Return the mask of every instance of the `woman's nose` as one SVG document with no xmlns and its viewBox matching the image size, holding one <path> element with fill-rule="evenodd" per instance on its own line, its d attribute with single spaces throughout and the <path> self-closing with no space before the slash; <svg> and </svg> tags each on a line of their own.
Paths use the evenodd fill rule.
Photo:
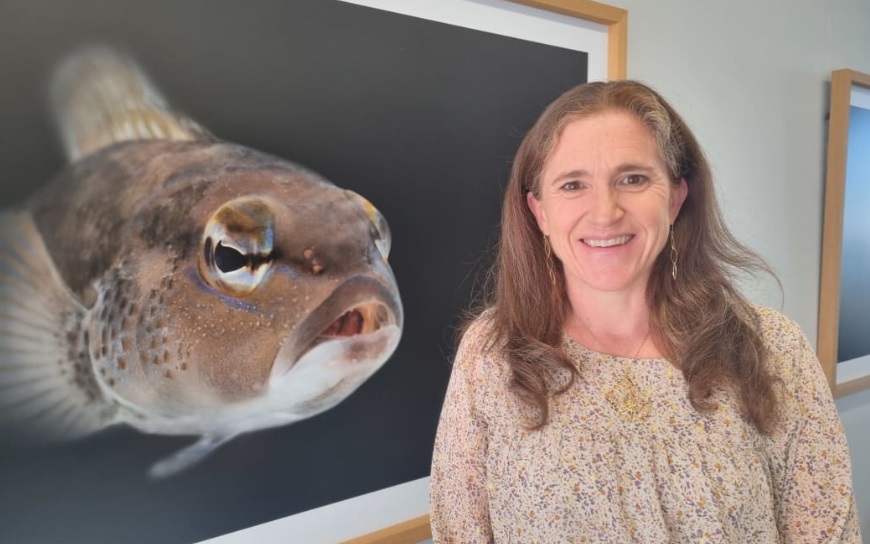
<svg viewBox="0 0 870 544">
<path fill-rule="evenodd" d="M 589 214 L 592 221 L 597 224 L 607 225 L 617 220 L 622 216 L 623 212 L 619 202 L 618 195 L 610 188 L 595 191 L 591 200 Z"/>
</svg>

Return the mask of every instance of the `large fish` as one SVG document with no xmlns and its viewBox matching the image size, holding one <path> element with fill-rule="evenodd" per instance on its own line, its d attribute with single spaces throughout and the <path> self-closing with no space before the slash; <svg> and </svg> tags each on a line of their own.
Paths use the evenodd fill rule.
<svg viewBox="0 0 870 544">
<path fill-rule="evenodd" d="M 192 121 L 174 112 L 139 68 L 126 57 L 104 48 L 91 48 L 74 55 L 61 65 L 53 81 L 53 104 L 70 164 L 54 181 L 17 210 L 0 212 L 0 418 L 6 427 L 39 438 L 69 441 L 122 422 L 146 433 L 201 436 L 199 441 L 152 466 L 151 475 L 165 476 L 189 467 L 221 444 L 242 433 L 289 424 L 329 409 L 351 394 L 389 358 L 400 340 L 403 316 L 398 290 L 387 259 L 391 239 L 385 220 L 371 203 L 352 191 L 341 189 L 301 166 L 241 146 L 220 141 Z"/>
</svg>

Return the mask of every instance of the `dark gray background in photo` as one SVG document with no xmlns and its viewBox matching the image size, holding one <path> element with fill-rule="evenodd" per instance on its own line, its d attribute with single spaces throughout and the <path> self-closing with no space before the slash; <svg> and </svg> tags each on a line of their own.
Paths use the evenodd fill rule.
<svg viewBox="0 0 870 544">
<path fill-rule="evenodd" d="M 562 91 L 586 79 L 586 54 L 328 0 L 182 1 L 32 0 L 0 3 L 0 203 L 4 207 L 25 198 L 64 167 L 46 106 L 46 81 L 52 64 L 79 45 L 96 42 L 119 44 L 138 59 L 172 102 L 220 137 L 300 163 L 373 201 L 388 219 L 393 235 L 392 263 L 406 310 L 406 328 L 397 352 L 378 373 L 338 407 L 298 424 L 239 437 L 186 474 L 157 483 L 146 480 L 145 471 L 154 461 L 192 442 L 189 438 L 150 436 L 118 427 L 79 442 L 41 451 L 0 446 L 0 542 L 190 543 L 428 475 L 434 434 L 455 344 L 455 331 L 498 221 L 501 195 L 516 147 L 541 110 Z"/>
<path fill-rule="evenodd" d="M 847 155 L 846 184 L 844 211 L 840 309 L 838 343 L 838 362 L 846 361 L 870 354 L 870 228 L 870 160 L 870 109 L 851 106 L 850 111 Z"/>
</svg>

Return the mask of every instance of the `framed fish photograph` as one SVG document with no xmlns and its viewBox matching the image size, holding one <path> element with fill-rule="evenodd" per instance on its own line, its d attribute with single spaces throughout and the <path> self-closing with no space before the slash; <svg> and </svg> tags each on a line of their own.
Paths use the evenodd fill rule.
<svg viewBox="0 0 870 544">
<path fill-rule="evenodd" d="M 845 69 L 832 72 L 829 117 L 819 324 L 819 356 L 835 396 L 842 396 L 870 387 L 870 336 L 867 331 L 870 320 L 870 225 L 867 212 L 870 208 L 870 74 Z"/>
<path fill-rule="evenodd" d="M 439 414 L 464 314 L 481 295 L 513 153 L 541 110 L 560 93 L 587 80 L 625 77 L 625 11 L 595 2 L 480 0 L 402 0 L 186 1 L 34 0 L 0 5 L 0 139 L 0 420 L 0 543 L 192 543 L 225 536 L 415 482 L 426 484 Z M 321 541 L 339 541 L 388 524 L 387 507 L 376 507 L 377 515 Z M 284 526 L 273 541 L 318 542 Z M 248 541 L 271 541 L 248 533 Z"/>
</svg>

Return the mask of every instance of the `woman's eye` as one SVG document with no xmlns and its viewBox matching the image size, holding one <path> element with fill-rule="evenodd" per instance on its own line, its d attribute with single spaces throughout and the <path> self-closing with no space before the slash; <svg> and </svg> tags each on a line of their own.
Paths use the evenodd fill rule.
<svg viewBox="0 0 870 544">
<path fill-rule="evenodd" d="M 581 188 L 581 186 L 580 182 L 574 181 L 571 181 L 564 183 L 561 187 L 562 190 L 571 191 L 575 191 Z"/>
<path fill-rule="evenodd" d="M 624 185 L 633 186 L 637 186 L 642 184 L 646 182 L 647 177 L 642 175 L 629 175 L 623 178 L 621 183 Z"/>
</svg>

